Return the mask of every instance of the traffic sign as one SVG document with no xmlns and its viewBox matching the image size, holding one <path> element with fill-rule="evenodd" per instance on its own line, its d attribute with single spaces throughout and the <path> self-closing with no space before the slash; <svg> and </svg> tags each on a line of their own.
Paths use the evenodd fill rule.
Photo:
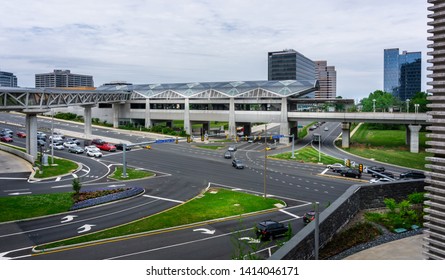
<svg viewBox="0 0 445 280">
<path fill-rule="evenodd" d="M 278 135 L 273 135 L 272 138 L 274 139 L 278 139 L 284 137 L 284 135 L 280 135 L 282 134 Z"/>
<path fill-rule="evenodd" d="M 158 144 L 161 143 L 170 143 L 175 142 L 175 139 L 173 138 L 169 139 L 158 139 L 154 142 Z"/>
</svg>

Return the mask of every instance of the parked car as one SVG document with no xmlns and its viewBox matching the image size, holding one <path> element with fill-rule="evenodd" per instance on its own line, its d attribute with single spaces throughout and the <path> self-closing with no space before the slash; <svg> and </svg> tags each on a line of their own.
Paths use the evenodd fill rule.
<svg viewBox="0 0 445 280">
<path fill-rule="evenodd" d="M 358 178 L 356 179 L 361 178 L 361 174 L 358 170 L 350 168 L 348 168 L 346 169 L 341 171 L 340 174 L 344 177 L 349 177 L 356 178 Z"/>
<path fill-rule="evenodd" d="M 3 135 L 1 136 L 13 135 L 13 131 L 12 130 L 8 128 L 3 128 L 5 129 L 2 129 L 1 133 L 5 135 Z"/>
<path fill-rule="evenodd" d="M 91 146 L 89 146 L 85 147 L 85 151 L 88 156 L 94 157 L 98 158 L 103 156 L 103 155 L 100 151 L 100 149 L 93 145 Z"/>
<path fill-rule="evenodd" d="M 380 173 L 385 171 L 385 167 L 381 166 L 369 166 L 371 167 L 367 167 L 367 173 L 370 174 L 374 174 L 376 172 Z"/>
<path fill-rule="evenodd" d="M 19 131 L 16 133 L 17 137 L 22 138 L 26 138 L 26 133 L 21 131 Z"/>
<path fill-rule="evenodd" d="M 93 139 L 91 142 L 92 145 L 100 145 L 105 143 L 105 141 L 101 139 Z"/>
<path fill-rule="evenodd" d="M 425 176 L 423 172 L 419 171 L 411 170 L 412 171 L 407 171 L 400 174 L 399 178 L 402 179 L 421 179 L 425 178 Z"/>
<path fill-rule="evenodd" d="M 64 147 L 68 148 L 73 147 L 78 145 L 76 143 L 71 141 L 66 141 L 68 142 L 64 142 L 63 145 Z"/>
<path fill-rule="evenodd" d="M 68 150 L 70 153 L 74 153 L 79 154 L 84 153 L 84 149 L 83 149 L 80 147 L 76 145 L 77 146 L 72 146 L 68 148 Z"/>
<path fill-rule="evenodd" d="M 0 137 L 11 137 L 12 139 L 13 134 L 12 134 L 7 131 L 4 131 L 0 132 Z"/>
<path fill-rule="evenodd" d="M 306 225 L 315 219 L 315 211 L 310 211 L 306 212 L 303 216 L 303 220 L 305 226 Z"/>
<path fill-rule="evenodd" d="M 1 136 L 0 139 L 1 142 L 13 142 L 13 139 L 11 137 L 7 136 Z"/>
<path fill-rule="evenodd" d="M 115 146 L 117 150 L 123 150 L 123 144 L 121 143 L 113 145 Z M 126 151 L 130 151 L 131 149 L 131 147 L 126 146 Z"/>
<path fill-rule="evenodd" d="M 62 133 L 58 132 L 53 132 L 51 136 L 49 136 L 49 139 L 52 139 L 54 137 L 58 138 L 65 139 L 65 137 Z"/>
<path fill-rule="evenodd" d="M 73 142 L 77 145 L 80 145 L 80 141 L 76 138 L 66 138 L 65 141 L 69 142 Z"/>
<path fill-rule="evenodd" d="M 45 133 L 38 131 L 37 134 L 37 138 L 45 138 L 46 140 L 47 135 Z"/>
<path fill-rule="evenodd" d="M 53 135 L 49 137 L 50 143 L 51 141 L 54 142 L 63 142 L 63 138 L 61 136 L 57 135 Z"/>
<path fill-rule="evenodd" d="M 101 150 L 107 151 L 114 152 L 116 151 L 116 147 L 112 144 L 104 142 L 105 143 L 100 144 L 96 144 L 96 147 L 100 149 Z"/>
<path fill-rule="evenodd" d="M 237 159 L 234 159 L 232 162 L 232 166 L 236 168 L 237 169 L 244 169 L 244 165 L 242 161 Z"/>
<path fill-rule="evenodd" d="M 37 139 L 37 146 L 42 147 L 40 146 L 45 146 L 46 145 L 46 141 L 45 141 L 41 139 Z"/>
<path fill-rule="evenodd" d="M 224 153 L 224 158 L 229 159 L 233 158 L 232 157 L 232 156 L 231 152 L 227 151 Z"/>
<path fill-rule="evenodd" d="M 237 150 L 236 146 L 229 146 L 228 150 L 229 152 L 233 152 L 237 151 Z"/>
<path fill-rule="evenodd" d="M 271 220 L 267 220 L 257 224 L 256 229 L 256 234 L 257 238 L 259 238 L 265 240 L 273 239 L 278 236 L 286 234 L 288 231 L 288 227 L 286 226 L 282 223 L 275 221 Z"/>
<path fill-rule="evenodd" d="M 63 144 L 64 143 L 56 142 L 58 143 L 50 144 L 49 146 L 50 148 L 53 147 L 53 149 L 58 150 L 63 150 L 65 148 Z"/>
</svg>

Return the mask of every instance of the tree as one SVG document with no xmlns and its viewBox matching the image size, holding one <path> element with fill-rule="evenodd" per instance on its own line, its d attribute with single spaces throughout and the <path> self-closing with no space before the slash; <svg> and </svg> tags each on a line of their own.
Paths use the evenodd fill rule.
<svg viewBox="0 0 445 280">
<path fill-rule="evenodd" d="M 375 101 L 375 107 L 376 111 L 387 111 L 395 105 L 397 104 L 397 100 L 392 94 L 379 90 L 377 90 L 372 93 L 370 93 L 368 98 L 365 98 L 361 100 L 362 107 L 362 111 L 366 112 L 370 112 L 374 111 L 374 99 Z"/>
<path fill-rule="evenodd" d="M 78 178 L 74 178 L 76 179 L 73 179 L 72 186 L 73 190 L 75 193 L 75 195 L 78 195 L 80 193 L 81 187 L 82 187 L 80 182 Z"/>
<path fill-rule="evenodd" d="M 426 112 L 428 111 L 427 104 L 430 102 L 427 100 L 428 94 L 424 92 L 417 92 L 412 98 L 409 104 L 410 113 L 411 112 L 415 112 L 415 104 L 419 104 L 418 108 L 418 112 Z"/>
</svg>

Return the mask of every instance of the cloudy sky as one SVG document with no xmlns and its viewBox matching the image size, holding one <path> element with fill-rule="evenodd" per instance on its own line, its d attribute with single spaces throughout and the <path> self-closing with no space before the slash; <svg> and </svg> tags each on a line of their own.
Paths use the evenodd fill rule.
<svg viewBox="0 0 445 280">
<path fill-rule="evenodd" d="M 294 49 L 313 60 L 326 60 L 337 69 L 337 95 L 346 98 L 360 99 L 377 89 L 383 89 L 383 49 L 388 48 L 422 52 L 423 90 L 427 88 L 427 21 L 427 0 L 272 0 L 90 0 L 40 0 L 2 1 L 0 13 L 0 70 L 15 73 L 20 87 L 34 87 L 34 74 L 51 72 L 55 69 L 70 69 L 72 73 L 92 75 L 96 86 L 112 81 L 125 81 L 137 84 L 157 83 L 267 80 L 267 52 Z"/>
</svg>

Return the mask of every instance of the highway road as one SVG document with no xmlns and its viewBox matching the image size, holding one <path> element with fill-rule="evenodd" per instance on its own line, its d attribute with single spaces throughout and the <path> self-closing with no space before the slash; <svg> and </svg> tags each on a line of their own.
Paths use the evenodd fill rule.
<svg viewBox="0 0 445 280">
<path fill-rule="evenodd" d="M 122 152 L 106 153 L 103 158 L 96 160 L 83 155 L 74 155 L 62 150 L 55 153 L 83 164 L 78 174 L 84 184 L 84 188 L 106 188 L 124 186 L 144 187 L 144 195 L 129 200 L 75 212 L 4 224 L 0 224 L 0 256 L 5 259 L 232 259 L 236 254 L 236 242 L 242 243 L 243 250 L 256 251 L 263 259 L 273 252 L 276 242 L 258 243 L 254 237 L 252 229 L 256 222 L 266 219 L 272 219 L 291 224 L 294 233 L 303 227 L 301 216 L 312 207 L 312 203 L 318 200 L 323 209 L 340 196 L 347 188 L 359 181 L 345 180 L 340 177 L 324 176 L 326 169 L 323 165 L 273 160 L 267 159 L 266 184 L 264 182 L 264 143 L 237 143 L 237 150 L 233 156 L 245 162 L 246 168 L 242 170 L 234 169 L 231 165 L 231 160 L 223 157 L 224 152 L 197 148 L 188 143 L 154 145 L 152 150 L 134 149 L 126 154 L 128 165 L 135 168 L 143 168 L 155 172 L 158 176 L 149 179 L 127 182 L 113 182 L 106 178 L 114 165 L 122 163 Z M 276 212 L 226 220 L 146 234 L 140 236 L 41 254 L 32 254 L 30 248 L 36 245 L 93 232 L 125 223 L 162 211 L 194 197 L 208 186 L 218 186 L 263 195 L 266 186 L 267 195 L 282 199 L 288 203 L 288 207 Z M 31 183 L 21 180 L 2 180 L 0 192 L 3 196 L 13 189 L 29 190 L 33 194 L 71 191 L 71 183 L 73 176 L 69 176 Z M 134 142 L 149 139 L 119 131 L 99 128 L 95 128 L 93 133 L 102 136 Z M 16 130 L 24 120 L 22 116 L 8 113 L 4 126 Z M 66 123 L 59 121 L 53 127 L 67 131 L 78 132 L 82 130 L 82 125 Z M 330 135 L 335 135 L 338 124 L 330 124 Z M 51 126 L 47 121 L 39 119 L 39 126 Z M 307 140 L 301 142 L 298 147 L 308 144 Z M 328 149 L 329 142 L 323 145 L 323 149 Z M 20 146 L 25 143 L 15 138 Z M 269 152 L 281 152 L 276 149 Z M 3 182 L 10 183 L 4 186 Z"/>
</svg>

